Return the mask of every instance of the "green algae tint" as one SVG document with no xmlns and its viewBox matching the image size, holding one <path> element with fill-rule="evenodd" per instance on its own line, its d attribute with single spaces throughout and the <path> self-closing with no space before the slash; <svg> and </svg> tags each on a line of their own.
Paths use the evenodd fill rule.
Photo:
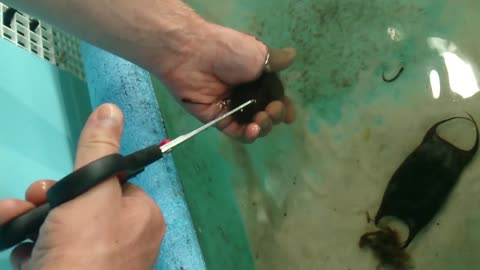
<svg viewBox="0 0 480 270">
<path fill-rule="evenodd" d="M 428 128 L 439 120 L 469 113 L 476 119 L 480 119 L 480 98 L 478 91 L 479 42 L 477 36 L 479 2 L 475 0 L 446 1 L 422 0 L 413 1 L 383 0 L 362 1 L 352 0 L 260 0 L 190 0 L 193 7 L 206 18 L 257 36 L 274 47 L 295 47 L 299 55 L 295 64 L 281 74 L 286 94 L 291 96 L 298 110 L 297 119 L 292 125 L 276 127 L 270 135 L 250 145 L 237 144 L 214 130 L 189 142 L 187 146 L 173 153 L 208 267 L 213 270 L 286 269 L 342 269 L 373 270 L 379 263 L 370 253 L 358 247 L 359 235 L 376 228 L 367 221 L 365 213 L 375 214 L 389 180 L 394 172 L 417 145 Z M 478 158 L 474 158 L 459 180 L 446 205 L 407 249 L 415 269 L 476 269 L 480 263 L 480 257 L 470 251 L 480 249 L 480 215 L 474 206 L 480 204 L 480 166 Z M 173 136 L 199 125 L 155 82 L 159 102 L 169 133 Z M 470 142 L 471 130 L 465 127 L 452 125 L 455 142 Z M 382 74 L 394 74 L 399 64 L 405 69 L 394 82 L 384 82 Z"/>
</svg>

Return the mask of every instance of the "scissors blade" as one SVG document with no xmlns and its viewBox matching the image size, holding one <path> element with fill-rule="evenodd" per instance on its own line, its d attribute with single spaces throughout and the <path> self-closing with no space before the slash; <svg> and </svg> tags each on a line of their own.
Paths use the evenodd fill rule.
<svg viewBox="0 0 480 270">
<path fill-rule="evenodd" d="M 255 102 L 255 100 L 250 100 L 230 111 L 196 129 L 186 134 L 180 136 L 171 141 L 166 144 L 162 145 L 160 148 L 163 153 L 167 153 L 171 151 L 174 147 L 182 143 L 203 131 L 208 128 L 214 125 L 225 118 L 231 115 L 249 105 Z"/>
</svg>

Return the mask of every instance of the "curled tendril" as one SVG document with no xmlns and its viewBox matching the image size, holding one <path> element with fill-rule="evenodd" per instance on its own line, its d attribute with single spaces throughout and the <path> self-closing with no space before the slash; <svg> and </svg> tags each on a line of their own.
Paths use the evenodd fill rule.
<svg viewBox="0 0 480 270">
<path fill-rule="evenodd" d="M 399 78 L 399 77 L 404 70 L 404 67 L 401 67 L 395 76 L 389 79 L 386 78 L 384 73 L 383 72 L 382 77 L 383 81 L 388 82 L 392 82 Z"/>
</svg>

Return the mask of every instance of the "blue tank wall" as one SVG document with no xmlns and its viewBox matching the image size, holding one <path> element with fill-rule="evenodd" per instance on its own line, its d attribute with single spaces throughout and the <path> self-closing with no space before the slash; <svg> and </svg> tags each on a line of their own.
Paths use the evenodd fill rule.
<svg viewBox="0 0 480 270">
<path fill-rule="evenodd" d="M 72 170 L 75 144 L 79 135 L 81 124 L 91 110 L 88 100 L 88 94 L 86 85 L 69 74 L 59 70 L 49 63 L 32 55 L 20 48 L 4 40 L 0 40 L 0 135 L 0 198 L 24 198 L 24 193 L 27 187 L 34 181 L 38 179 L 58 179 Z M 0 257 L 0 269 L 11 269 L 8 260 L 9 252 L 1 252 Z"/>
<path fill-rule="evenodd" d="M 0 106 L 1 110 L 0 119 L 1 126 L 0 139 L 0 198 L 23 198 L 26 188 L 36 179 L 59 179 L 72 170 L 76 145 L 82 127 L 93 107 L 105 102 L 116 103 L 124 112 L 126 120 L 121 152 L 128 153 L 150 144 L 157 143 L 167 137 L 156 98 L 154 95 L 149 74 L 128 62 L 86 44 L 82 46 L 88 85 L 45 61 L 34 56 L 6 41 L 0 39 Z M 157 269 L 205 269 L 204 262 L 183 194 L 172 157 L 167 157 L 147 168 L 143 174 L 132 180 L 146 190 L 162 208 L 168 227 Z M 10 269 L 8 251 L 0 253 L 0 269 Z"/>
<path fill-rule="evenodd" d="M 121 153 L 127 154 L 147 146 L 158 143 L 167 137 L 167 135 L 149 74 L 131 63 L 88 44 L 85 43 L 81 45 L 85 69 L 92 105 L 96 107 L 104 103 L 114 103 L 122 109 L 125 119 L 125 123 L 121 146 Z M 167 155 L 162 159 L 146 168 L 144 172 L 131 181 L 143 188 L 156 202 L 161 208 L 167 223 L 167 230 L 160 253 L 160 258 L 155 269 L 190 269 L 201 270 L 206 268 L 187 205 L 184 198 L 183 188 L 178 177 L 172 155 Z M 175 137 L 181 134 L 170 134 Z"/>
</svg>

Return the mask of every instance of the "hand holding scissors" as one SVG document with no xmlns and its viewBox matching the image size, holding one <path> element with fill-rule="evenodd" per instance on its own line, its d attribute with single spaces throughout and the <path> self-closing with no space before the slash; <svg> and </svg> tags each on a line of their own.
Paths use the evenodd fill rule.
<svg viewBox="0 0 480 270">
<path fill-rule="evenodd" d="M 227 117 L 256 101 L 250 100 L 212 121 L 189 133 L 178 137 L 173 140 L 164 140 L 159 146 L 155 144 L 125 156 L 118 154 L 113 154 L 105 156 L 92 162 L 64 177 L 49 189 L 47 193 L 47 202 L 0 226 L 0 251 L 7 249 L 16 245 L 27 239 L 31 235 L 37 233 L 48 214 L 52 209 L 86 192 L 91 188 L 99 184 L 112 176 L 117 176 L 119 180 L 122 184 L 143 171 L 145 167 L 162 158 L 164 154 L 168 153 L 176 146 L 184 142 Z"/>
</svg>

